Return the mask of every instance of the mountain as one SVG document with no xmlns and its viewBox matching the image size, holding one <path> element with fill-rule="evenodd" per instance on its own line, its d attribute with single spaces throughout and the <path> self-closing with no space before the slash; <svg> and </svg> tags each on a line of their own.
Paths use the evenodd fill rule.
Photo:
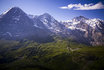
<svg viewBox="0 0 104 70">
<path fill-rule="evenodd" d="M 10 9 L 2 14 L 1 13 L 0 20 L 0 39 L 4 39 L 17 40 L 25 39 L 34 40 L 37 42 L 48 42 L 53 41 L 55 36 L 58 36 L 66 39 L 70 39 L 76 42 L 88 45 L 104 45 L 104 20 L 98 19 L 90 19 L 83 16 L 79 16 L 74 18 L 71 20 L 60 22 L 53 18 L 50 14 L 46 13 L 43 14 L 38 16 L 30 15 L 27 14 L 19 8 L 18 7 L 14 7 Z"/>
<path fill-rule="evenodd" d="M 70 29 L 71 30 L 70 34 L 71 32 L 71 35 L 75 37 L 77 41 L 83 43 L 91 45 L 104 45 L 104 21 L 99 19 L 89 19 L 82 16 L 78 16 L 80 17 L 76 17 L 71 20 L 65 21 L 61 23 L 64 24 L 66 28 Z"/>
<path fill-rule="evenodd" d="M 12 8 L 6 12 L 6 13 L 1 15 L 0 22 L 0 39 L 5 39 L 18 40 L 25 39 L 34 40 L 38 42 L 45 42 L 53 40 L 52 39 L 51 35 L 50 37 L 51 32 L 44 29 L 38 28 L 34 26 L 34 21 L 28 17 L 28 15 L 23 11 L 19 8 L 18 7 L 14 7 Z M 47 39 L 48 38 L 50 39 Z"/>
<path fill-rule="evenodd" d="M 49 14 L 48 13 L 44 13 L 44 14 L 33 18 L 34 22 L 34 26 L 44 29 L 47 29 L 54 33 L 59 33 L 63 31 L 64 27 L 65 26 L 61 24 L 56 20 Z"/>
</svg>

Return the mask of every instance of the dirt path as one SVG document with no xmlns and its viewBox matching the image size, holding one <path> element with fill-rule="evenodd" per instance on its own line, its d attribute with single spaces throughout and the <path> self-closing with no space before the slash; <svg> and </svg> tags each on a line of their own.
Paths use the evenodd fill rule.
<svg viewBox="0 0 104 70">
<path fill-rule="evenodd" d="M 74 51 L 78 50 L 80 48 L 71 49 L 73 48 L 67 47 L 68 50 L 73 52 Z"/>
</svg>

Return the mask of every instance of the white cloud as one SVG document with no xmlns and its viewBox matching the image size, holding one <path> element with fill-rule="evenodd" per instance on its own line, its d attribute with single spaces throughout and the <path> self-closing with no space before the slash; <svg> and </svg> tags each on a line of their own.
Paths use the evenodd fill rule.
<svg viewBox="0 0 104 70">
<path fill-rule="evenodd" d="M 79 3 L 80 4 L 70 4 L 67 6 L 59 7 L 62 9 L 67 9 L 80 10 L 93 10 L 100 9 L 104 9 L 104 4 L 103 6 L 102 2 L 100 2 L 96 4 L 91 3 L 89 4 L 85 4 L 83 5 Z"/>
</svg>

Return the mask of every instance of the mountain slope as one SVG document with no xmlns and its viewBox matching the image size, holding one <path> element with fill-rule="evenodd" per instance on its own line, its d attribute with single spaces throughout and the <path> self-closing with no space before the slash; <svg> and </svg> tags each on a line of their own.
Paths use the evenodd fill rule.
<svg viewBox="0 0 104 70">
<path fill-rule="evenodd" d="M 81 44 L 68 41 L 60 40 L 54 42 L 46 43 L 37 43 L 33 41 L 16 41 L 4 40 L 0 40 L 0 70 L 84 70 L 82 69 L 89 70 L 103 70 L 104 68 L 104 48 L 103 46 L 93 47 L 82 45 Z"/>
<path fill-rule="evenodd" d="M 33 18 L 34 22 L 34 26 L 44 29 L 47 29 L 54 33 L 59 33 L 63 31 L 64 25 L 61 24 L 50 15 L 48 13 L 44 13 L 44 14 Z"/>
<path fill-rule="evenodd" d="M 70 33 L 74 36 L 75 36 L 78 41 L 86 44 L 93 45 L 104 45 L 104 26 L 103 28 L 104 24 L 104 21 L 99 19 L 89 19 L 82 16 L 78 16 L 80 17 L 76 17 L 70 21 L 66 21 L 61 24 L 63 24 L 67 27 L 66 28 L 70 29 L 72 31 Z"/>
<path fill-rule="evenodd" d="M 77 42 L 80 43 L 88 45 L 104 45 L 104 20 L 96 19 L 90 19 L 86 18 L 83 16 L 76 17 L 69 21 L 68 19 L 68 21 L 60 22 L 55 19 L 50 15 L 48 13 L 44 13 L 44 14 L 39 16 L 29 15 L 27 14 L 19 8 L 18 7 L 14 7 L 10 9 L 6 12 L 2 14 L 1 13 L 0 20 L 0 39 L 14 39 L 12 40 L 27 39 L 34 40 L 38 42 L 41 41 L 53 41 L 53 38 L 57 36 L 68 39 L 72 39 L 72 40 Z"/>
<path fill-rule="evenodd" d="M 14 7 L 12 8 L 6 13 L 1 16 L 0 21 L 0 38 L 3 39 L 1 38 L 9 39 L 18 40 L 23 39 L 27 39 L 34 40 L 38 42 L 42 42 L 43 41 L 44 42 L 49 40 L 47 39 L 48 37 L 51 42 L 52 37 L 50 36 L 51 32 L 44 29 L 41 29 L 34 26 L 34 21 L 28 17 L 28 15 L 19 8 L 18 7 Z"/>
</svg>

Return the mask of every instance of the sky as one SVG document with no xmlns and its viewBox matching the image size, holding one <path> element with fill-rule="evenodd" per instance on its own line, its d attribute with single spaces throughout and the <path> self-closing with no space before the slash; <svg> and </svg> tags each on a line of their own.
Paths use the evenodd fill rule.
<svg viewBox="0 0 104 70">
<path fill-rule="evenodd" d="M 36 15 L 40 15 L 44 13 L 48 13 L 54 17 L 56 19 L 60 21 L 65 20 L 69 20 L 74 18 L 75 17 L 79 16 L 83 16 L 87 18 L 96 18 L 103 19 L 104 21 L 104 0 L 0 0 L 0 14 L 1 14 L 7 10 L 12 7 L 19 7 L 25 12 L 28 14 Z"/>
</svg>

